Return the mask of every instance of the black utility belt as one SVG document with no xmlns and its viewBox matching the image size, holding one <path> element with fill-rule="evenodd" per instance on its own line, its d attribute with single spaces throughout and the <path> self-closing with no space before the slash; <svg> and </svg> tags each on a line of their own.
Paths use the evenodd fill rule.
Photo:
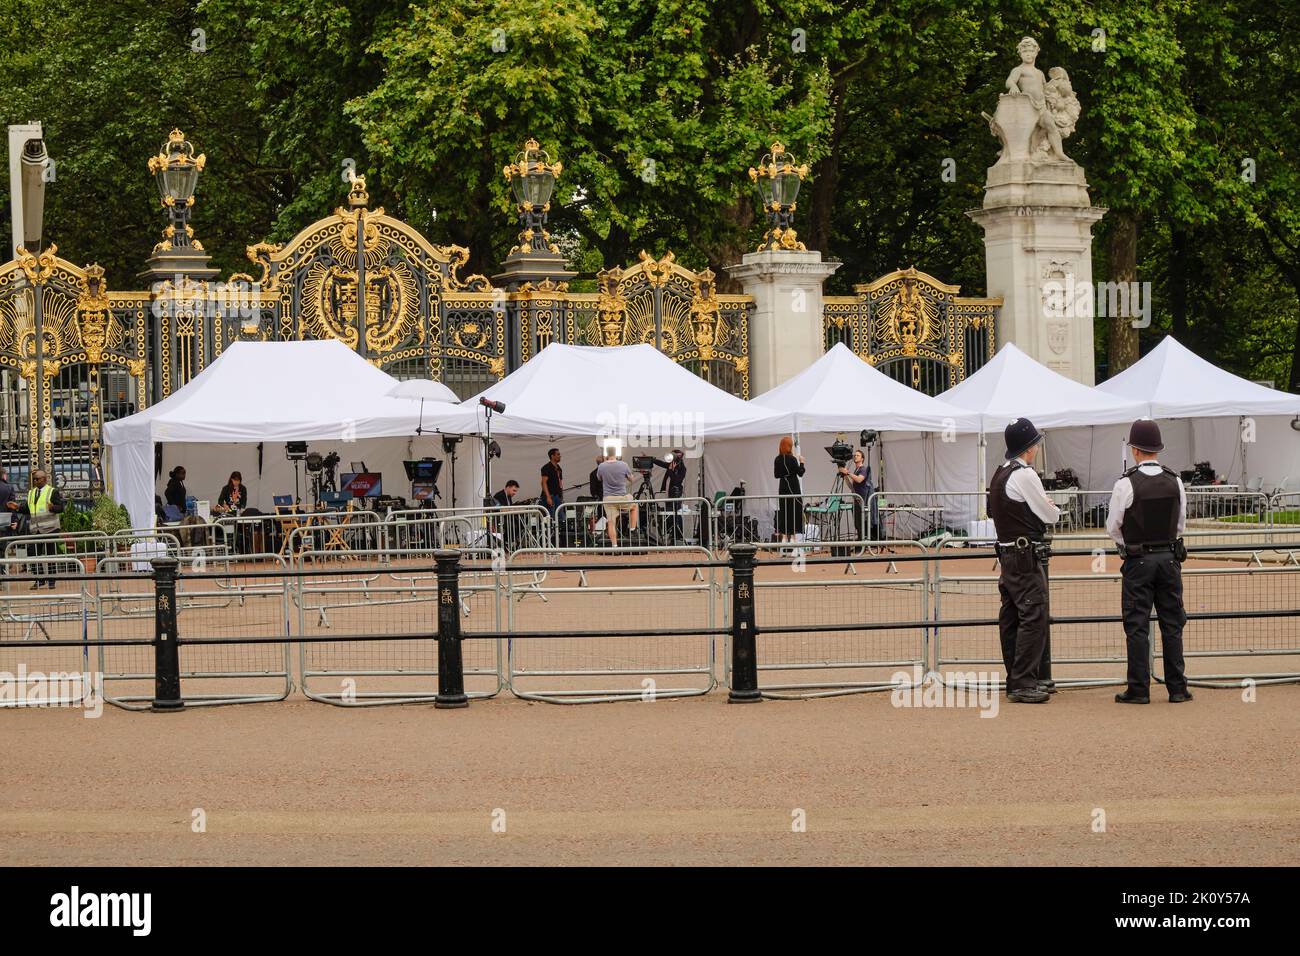
<svg viewBox="0 0 1300 956">
<path fill-rule="evenodd" d="M 1126 557 L 1135 557 L 1147 554 L 1172 553 L 1180 562 L 1186 560 L 1187 554 L 1185 543 L 1181 538 L 1176 541 L 1134 544 L 1124 544 L 1119 546 L 1120 554 Z"/>
<path fill-rule="evenodd" d="M 995 549 L 999 554 L 1021 552 L 1031 550 L 1040 550 L 1050 549 L 1050 545 L 1047 541 L 1036 539 L 1031 539 L 1021 536 L 1011 543 L 995 542 Z"/>
</svg>

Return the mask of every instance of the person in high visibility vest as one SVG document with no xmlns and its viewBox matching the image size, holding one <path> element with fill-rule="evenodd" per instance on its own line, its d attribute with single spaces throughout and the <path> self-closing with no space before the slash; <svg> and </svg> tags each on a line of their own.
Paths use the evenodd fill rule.
<svg viewBox="0 0 1300 956">
<path fill-rule="evenodd" d="M 28 516 L 28 533 L 32 535 L 56 534 L 59 530 L 58 515 L 64 511 L 66 504 L 59 490 L 51 484 L 45 471 L 38 469 L 32 472 L 30 486 L 25 499 L 19 508 L 19 513 Z M 29 545 L 29 552 L 35 556 L 53 555 L 56 542 L 38 542 Z M 34 564 L 33 573 L 38 576 L 52 574 L 51 564 Z M 44 585 L 54 589 L 56 583 L 52 577 L 45 577 L 32 584 L 32 591 Z"/>
</svg>

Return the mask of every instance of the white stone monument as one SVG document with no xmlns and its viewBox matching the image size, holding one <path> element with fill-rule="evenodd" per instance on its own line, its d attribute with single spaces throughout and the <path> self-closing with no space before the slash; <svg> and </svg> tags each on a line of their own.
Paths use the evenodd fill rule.
<svg viewBox="0 0 1300 956">
<path fill-rule="evenodd" d="M 985 230 L 987 296 L 1004 298 L 997 331 L 997 345 L 1010 341 L 1050 369 L 1090 386 L 1095 382 L 1093 323 L 1095 297 L 1091 264 L 1092 228 L 1107 210 L 1091 205 L 1083 169 L 1063 152 L 1062 141 L 1073 132 L 1080 108 L 1064 68 L 1054 67 L 1046 78 L 1034 64 L 1039 46 L 1028 36 L 1017 47 L 1022 62 L 1010 74 L 994 115 L 982 114 L 1002 146 L 998 161 L 988 169 L 983 207 L 967 214 Z"/>
<path fill-rule="evenodd" d="M 754 298 L 755 308 L 750 321 L 750 393 L 756 397 L 801 372 L 824 354 L 826 348 L 823 333 L 823 283 L 841 264 L 823 261 L 819 251 L 767 249 L 743 255 L 741 264 L 728 267 L 728 274 L 742 283 L 745 293 Z"/>
</svg>

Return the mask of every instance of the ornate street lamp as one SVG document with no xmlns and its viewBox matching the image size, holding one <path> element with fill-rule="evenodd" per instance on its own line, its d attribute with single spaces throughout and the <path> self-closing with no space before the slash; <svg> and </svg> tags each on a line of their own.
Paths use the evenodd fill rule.
<svg viewBox="0 0 1300 956">
<path fill-rule="evenodd" d="M 551 292 L 567 290 L 567 282 L 577 274 L 570 271 L 558 245 L 553 242 L 545 227 L 556 182 L 564 166 L 559 162 L 552 162 L 548 153 L 531 137 L 516 157 L 515 162 L 504 167 L 503 174 L 513 193 L 521 227 L 517 243 L 503 261 L 504 270 L 492 279 L 511 292 Z M 520 336 L 531 320 L 525 315 L 518 318 Z M 513 315 L 507 322 L 517 321 Z"/>
<path fill-rule="evenodd" d="M 796 200 L 803 180 L 810 170 L 806 164 L 796 166 L 794 159 L 779 141 L 771 145 L 769 154 L 764 156 L 758 168 L 749 168 L 749 178 L 755 183 L 770 225 L 757 251 L 776 249 L 805 250 L 804 244 L 798 241 L 793 225 Z"/>
<path fill-rule="evenodd" d="M 550 163 L 549 153 L 541 149 L 537 141 L 529 139 L 513 163 L 504 167 L 503 172 L 506 180 L 510 185 L 517 202 L 522 230 L 519 236 L 519 245 L 512 249 L 511 253 L 521 252 L 533 255 L 559 255 L 559 248 L 550 241 L 550 237 L 544 228 L 555 183 L 564 168 L 561 162 Z"/>
<path fill-rule="evenodd" d="M 194 233 L 188 223 L 191 213 L 197 181 L 206 161 L 205 154 L 194 155 L 194 148 L 180 129 L 173 129 L 157 155 L 149 159 L 148 168 L 155 176 L 163 206 L 169 213 L 169 224 L 164 233 L 164 240 L 160 247 L 169 245 L 174 249 L 194 248 L 201 251 L 202 244 L 192 239 Z"/>
</svg>

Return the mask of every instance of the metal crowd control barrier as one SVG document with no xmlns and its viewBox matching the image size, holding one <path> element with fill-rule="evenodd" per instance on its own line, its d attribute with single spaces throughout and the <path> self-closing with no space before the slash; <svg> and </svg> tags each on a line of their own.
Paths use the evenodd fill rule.
<svg viewBox="0 0 1300 956">
<path fill-rule="evenodd" d="M 435 702 L 439 678 L 437 629 L 440 594 L 433 556 L 407 557 L 376 549 L 342 555 L 337 552 L 306 552 L 292 581 L 297 609 L 295 637 L 301 638 L 299 661 L 302 691 L 309 699 L 342 706 Z M 501 630 L 499 565 L 502 557 L 489 551 L 461 550 L 462 559 L 479 563 L 460 569 L 458 608 L 463 632 Z M 473 682 L 467 694 L 471 699 L 495 696 L 504 684 L 501 641 L 475 642 L 464 653 L 463 674 Z"/>
<path fill-rule="evenodd" d="M 988 552 L 961 552 L 947 549 L 934 564 L 930 585 L 934 594 L 933 669 L 944 683 L 965 684 L 965 677 L 953 678 L 944 674 L 944 668 L 1003 668 L 997 624 L 1001 603 L 995 557 Z M 1127 660 L 1123 632 L 1113 621 L 1062 623 L 1061 619 L 1081 615 L 1095 608 L 1120 608 L 1120 575 L 1116 572 L 1075 574 L 1049 570 L 1049 605 L 1053 619 L 1050 632 L 1052 676 L 1059 686 L 1098 686 L 1124 683 L 1124 666 Z M 943 563 L 981 563 L 994 569 L 983 573 L 945 571 Z M 1070 675 L 1061 670 L 1081 665 L 1098 669 L 1110 664 L 1109 672 L 1096 671 Z M 982 621 L 982 627 L 962 626 L 955 622 Z M 1006 679 L 998 677 L 996 686 L 1003 686 Z"/>
<path fill-rule="evenodd" d="M 1256 547 L 1251 544 L 1198 543 L 1191 536 L 1189 562 L 1183 569 L 1184 603 L 1188 619 L 1183 635 L 1189 679 L 1201 686 L 1238 686 L 1243 679 L 1272 684 L 1300 680 L 1300 674 L 1287 671 L 1197 675 L 1194 662 L 1200 658 L 1257 659 L 1261 657 L 1300 656 L 1300 591 L 1300 566 L 1244 566 Z M 1060 686 L 1097 686 L 1125 684 L 1127 653 L 1122 614 L 1120 560 L 1111 547 L 1056 551 L 1049 573 L 1052 675 Z M 1002 660 L 996 631 L 999 602 L 995 556 L 988 552 L 951 550 L 936 554 L 931 586 L 934 592 L 934 670 L 945 683 L 962 683 L 962 678 L 944 674 L 944 669 L 976 665 L 1001 668 Z M 952 573 L 941 566 L 943 562 L 987 562 L 985 573 Z M 1088 573 L 1059 571 L 1059 562 L 1070 558 L 1094 565 Z M 1153 611 L 1150 635 L 1153 659 L 1158 658 L 1159 631 Z M 1229 566 L 1205 567 L 1203 562 L 1233 562 Z M 1083 673 L 1062 673 L 1061 668 L 1085 668 Z M 1113 609 L 1110 613 L 1094 613 L 1098 608 Z M 1207 621 L 1212 627 L 1198 626 L 1197 620 Z M 1241 611 L 1242 601 L 1253 605 Z"/>
<path fill-rule="evenodd" d="M 1244 679 L 1259 684 L 1300 682 L 1300 671 L 1261 671 L 1248 669 L 1260 658 L 1287 657 L 1300 662 L 1300 620 L 1293 616 L 1273 616 L 1279 612 L 1300 610 L 1300 567 L 1289 565 L 1262 567 L 1238 567 L 1222 569 L 1183 567 L 1184 601 L 1189 620 L 1183 632 L 1185 669 L 1190 685 L 1206 687 L 1240 687 Z M 1227 673 L 1203 673 L 1201 664 L 1210 658 L 1242 663 L 1242 669 Z M 1215 617 L 1208 619 L 1227 625 L 1212 632 L 1196 623 L 1206 615 L 1226 614 L 1237 615 L 1226 619 Z M 1150 626 L 1153 657 L 1163 662 L 1163 648 L 1157 641 L 1158 629 L 1155 623 Z"/>
<path fill-rule="evenodd" d="M 553 530 L 550 515 L 543 506 L 534 504 L 508 506 L 504 508 L 477 506 L 472 507 L 411 509 L 390 511 L 384 518 L 384 526 L 393 529 L 380 546 L 391 549 L 414 547 L 425 549 L 452 548 L 488 549 L 496 547 L 514 550 L 505 539 L 506 527 L 502 519 L 510 515 L 516 519 L 510 527 L 523 546 L 546 547 L 553 542 Z M 440 528 L 439 540 L 435 542 L 421 536 L 421 528 Z"/>
<path fill-rule="evenodd" d="M 783 546 L 771 542 L 755 546 L 757 562 L 754 574 L 754 611 L 758 630 L 757 669 L 760 677 L 781 675 L 775 683 L 759 681 L 763 696 L 786 699 L 832 696 L 891 689 L 900 685 L 892 679 L 899 667 L 924 675 L 928 658 L 929 592 L 927 575 L 926 548 L 914 542 L 860 542 L 849 557 L 809 557 L 806 549 L 796 548 L 793 555 L 781 561 Z M 729 688 L 735 683 L 729 666 L 725 677 Z M 888 554 L 867 556 L 888 549 Z"/>
<path fill-rule="evenodd" d="M 965 529 L 968 523 L 978 518 L 985 496 L 985 492 L 975 491 L 950 492 L 946 491 L 924 492 L 886 490 L 873 492 L 870 498 L 870 508 L 878 516 L 879 532 L 878 537 L 883 540 L 904 540 L 936 542 L 951 529 Z"/>
<path fill-rule="evenodd" d="M 371 511 L 333 511 L 293 512 L 276 515 L 281 543 L 277 552 L 287 560 L 301 562 L 302 552 L 335 552 L 345 554 L 358 549 L 371 549 L 379 546 L 378 528 L 381 517 Z"/>
<path fill-rule="evenodd" d="M 801 544 L 810 538 L 820 538 L 824 529 L 829 536 L 837 535 L 841 519 L 853 506 L 848 500 L 848 510 L 843 507 L 851 493 L 840 495 L 811 494 L 799 495 L 717 495 L 712 503 L 711 514 L 710 544 L 715 553 L 721 554 L 735 544 L 746 544 L 772 540 L 776 535 L 778 512 L 787 509 L 797 529 L 792 536 Z M 823 517 L 819 520 L 813 516 L 819 513 L 809 509 L 819 509 Z M 861 537 L 850 533 L 848 537 Z"/>
<path fill-rule="evenodd" d="M 581 703 L 705 695 L 716 686 L 714 636 L 705 632 L 682 633 L 665 621 L 666 616 L 706 622 L 706 630 L 716 628 L 720 582 L 706 548 L 635 546 L 627 549 L 526 549 L 515 552 L 505 564 L 505 601 L 508 633 L 507 679 L 512 695 L 552 703 Z M 642 570 L 642 583 L 624 584 L 622 573 L 630 567 Z M 538 566 L 552 568 L 541 583 L 529 583 L 528 576 Z M 579 579 L 555 583 L 556 571 L 580 571 Z M 631 679 L 632 685 L 597 678 Z M 599 556 L 609 563 L 608 569 L 591 559 Z"/>
<path fill-rule="evenodd" d="M 711 504 L 707 499 L 699 497 L 661 498 L 643 498 L 620 503 L 624 511 L 615 532 L 621 545 L 632 543 L 654 547 L 708 547 L 712 529 Z M 563 532 L 567 549 L 608 547 L 608 521 L 603 500 L 564 502 L 556 511 L 555 527 Z M 639 525 L 636 534 L 631 534 L 629 528 L 630 511 L 635 508 Z"/>
<path fill-rule="evenodd" d="M 134 570 L 139 558 L 110 558 L 101 563 L 102 574 L 114 576 L 116 587 L 101 587 L 96 595 L 97 640 L 99 665 L 105 701 L 128 710 L 148 710 L 158 699 L 157 641 L 153 649 L 139 644 L 116 646 L 111 643 L 137 639 L 156 628 L 161 614 L 171 617 L 171 649 L 183 640 L 187 645 L 179 663 L 178 678 L 185 683 L 184 706 L 204 706 L 284 700 L 292 690 L 287 567 L 277 556 L 266 555 L 262 564 L 278 564 L 278 574 L 222 569 L 176 576 L 178 561 L 172 556 L 155 559 L 153 566 L 164 568 L 163 577 L 156 580 L 154 568 L 147 572 Z M 246 641 L 249 633 L 274 639 L 267 643 Z M 154 617 L 153 629 L 145 620 L 151 612 Z"/>
<path fill-rule="evenodd" d="M 547 547 L 551 542 L 552 529 L 550 515 L 540 505 L 514 505 L 502 508 L 423 509 L 391 512 L 381 525 L 381 547 L 393 551 L 413 550 L 430 553 L 442 548 L 483 550 L 500 549 L 511 551 L 521 547 Z"/>
<path fill-rule="evenodd" d="M 88 630 L 93 619 L 93 603 L 85 580 L 67 580 L 64 575 L 85 576 L 82 561 L 75 557 L 57 556 L 43 559 L 40 573 L 54 575 L 55 588 L 36 587 L 25 560 L 4 559 L 0 581 L 0 708 L 80 706 L 94 693 L 93 674 L 89 659 Z"/>
</svg>

